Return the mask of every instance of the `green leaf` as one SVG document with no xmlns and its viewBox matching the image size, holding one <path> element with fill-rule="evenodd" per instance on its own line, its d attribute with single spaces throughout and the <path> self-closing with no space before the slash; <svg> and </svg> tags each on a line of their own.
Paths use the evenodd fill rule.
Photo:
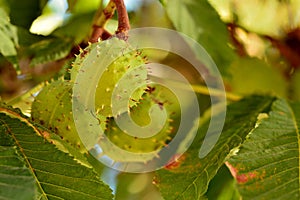
<svg viewBox="0 0 300 200">
<path fill-rule="evenodd" d="M 264 94 L 275 95 L 283 97 L 287 97 L 287 91 L 288 85 L 285 79 L 280 72 L 280 71 L 275 68 L 273 68 L 263 61 L 255 58 L 244 57 L 240 58 L 233 62 L 229 69 L 230 77 L 228 83 L 230 87 L 231 92 L 243 95 L 258 94 Z M 276 87 L 273 85 L 276 84 Z"/>
<path fill-rule="evenodd" d="M 9 6 L 7 0 L 0 0 L 0 5 L 1 9 L 2 9 L 7 13 L 9 13 Z"/>
<path fill-rule="evenodd" d="M 0 186 L 0 199 L 12 199 L 19 200 L 21 196 L 23 200 L 24 199 L 34 199 L 35 194 L 36 190 L 35 185 L 35 181 L 33 176 L 29 169 L 25 167 L 25 162 L 22 160 L 17 152 L 16 147 L 12 146 L 13 142 L 6 134 L 6 127 L 0 125 Z M 0 124 L 4 123 L 0 118 Z"/>
<path fill-rule="evenodd" d="M 263 114 L 257 128 L 251 133 L 246 141 L 241 147 L 237 155 L 230 159 L 228 165 L 233 175 L 237 180 L 240 193 L 244 199 L 299 199 L 300 197 L 299 183 L 300 179 L 300 175 L 299 171 L 300 167 L 299 163 L 300 151 L 300 102 L 292 103 L 282 99 L 279 99 L 274 102 L 272 106 L 272 111 L 268 114 Z"/>
<path fill-rule="evenodd" d="M 6 141 L 0 143 L 2 148 L 14 148 L 18 154 L 17 158 L 23 160 L 35 181 L 35 185 L 38 190 L 36 193 L 38 199 L 101 199 L 105 200 L 112 199 L 112 195 L 109 188 L 101 182 L 97 174 L 91 169 L 80 164 L 69 155 L 57 149 L 54 145 L 49 143 L 46 139 L 47 135 L 53 133 L 45 132 L 41 132 L 26 118 L 13 110 L 4 107 L 0 109 L 0 124 L 1 130 L 0 135 L 1 141 Z M 10 173 L 11 177 L 15 178 L 16 174 Z M 0 191 L 3 191 L 4 186 L 0 185 Z M 13 195 L 14 191 L 10 191 L 12 192 L 5 195 Z M 13 170 L 12 166 L 9 170 Z M 42 134 L 45 138 L 41 137 Z M 4 140 L 1 138 L 7 138 Z"/>
<path fill-rule="evenodd" d="M 195 140 L 189 150 L 184 154 L 182 158 L 179 158 L 179 167 L 175 165 L 174 169 L 167 167 L 158 171 L 155 178 L 159 189 L 166 200 L 181 199 L 203 199 L 208 187 L 209 181 L 214 177 L 218 170 L 224 163 L 228 157 L 232 154 L 231 150 L 239 146 L 245 139 L 248 134 L 254 127 L 256 123 L 258 115 L 262 112 L 268 111 L 270 106 L 274 99 L 270 97 L 266 97 L 252 96 L 244 99 L 227 107 L 226 121 L 222 133 L 218 141 L 206 157 L 201 159 L 198 157 L 199 153 L 199 147 L 202 142 L 209 124 L 209 118 L 204 121 Z"/>
<path fill-rule="evenodd" d="M 64 58 L 69 54 L 74 43 L 72 39 L 66 36 L 62 37 L 43 36 L 30 33 L 29 31 L 21 27 L 18 27 L 18 36 L 20 47 L 20 51 L 18 51 L 19 57 L 24 58 L 30 58 L 31 60 L 30 65 L 33 66 L 59 60 Z"/>
<path fill-rule="evenodd" d="M 12 24 L 23 27 L 27 29 L 29 29 L 34 19 L 38 17 L 41 13 L 42 9 L 41 7 L 44 3 L 40 3 L 40 0 L 28 0 L 24 1 L 14 0 L 8 0 L 7 2 L 9 6 L 10 10 L 10 17 Z"/>
<path fill-rule="evenodd" d="M 1 40 L 0 45 L 0 53 L 4 56 L 14 56 L 18 53 L 16 51 L 16 47 L 18 44 L 18 40 L 17 31 L 16 27 L 15 27 L 9 22 L 9 18 L 5 12 L 1 7 L 0 10 L 0 36 Z"/>
<path fill-rule="evenodd" d="M 229 22 L 234 22 L 240 27 L 250 32 L 254 32 L 263 35 L 268 35 L 275 38 L 281 38 L 286 34 L 286 30 L 290 30 L 294 27 L 298 27 L 298 22 L 297 18 L 299 11 L 300 1 L 287 1 L 283 0 L 275 1 L 269 0 L 271 1 L 249 0 L 242 1 L 222 0 L 209 0 L 221 16 L 224 21 Z"/>
<path fill-rule="evenodd" d="M 19 45 L 22 47 L 29 47 L 29 46 L 39 42 L 43 40 L 50 39 L 46 37 L 41 35 L 38 35 L 30 33 L 30 31 L 24 28 L 20 27 L 18 27 L 17 30 L 19 42 Z"/>
<path fill-rule="evenodd" d="M 299 101 L 300 99 L 300 70 L 299 70 L 297 71 L 296 71 L 293 75 L 291 79 L 292 85 L 291 83 L 292 87 L 292 99 Z"/>
<path fill-rule="evenodd" d="M 161 197 L 159 192 L 156 187 L 152 184 L 152 180 L 153 174 L 151 173 L 133 174 L 135 173 L 121 173 L 117 175 L 117 182 L 116 189 L 115 200 L 125 200 L 123 199 L 132 200 L 144 200 L 148 199 L 159 200 L 163 200 L 163 198 Z"/>
<path fill-rule="evenodd" d="M 201 44 L 210 55 L 213 59 L 221 71 L 221 72 L 225 73 L 227 67 L 235 57 L 233 50 L 227 45 L 230 43 L 228 34 L 226 26 L 220 19 L 218 15 L 214 9 L 210 5 L 207 1 L 179 0 L 169 0 L 167 1 L 163 1 L 163 5 L 164 5 L 168 15 L 176 29 L 181 32 L 187 35 Z"/>
<path fill-rule="evenodd" d="M 235 182 L 227 167 L 224 164 L 219 170 L 215 177 L 213 178 L 209 184 L 207 195 L 208 199 L 215 200 L 237 200 L 241 199 L 236 187 Z"/>
<path fill-rule="evenodd" d="M 83 40 L 87 41 L 89 36 L 91 33 L 91 29 L 95 15 L 97 9 L 101 9 L 102 1 L 103 0 L 92 0 L 88 1 L 82 0 L 68 0 L 68 10 L 71 14 L 70 19 L 67 20 L 62 27 L 60 27 L 54 31 L 53 35 L 61 37 L 69 37 L 73 38 L 76 44 L 80 44 Z"/>
<path fill-rule="evenodd" d="M 43 40 L 33 44 L 29 48 L 27 53 L 31 55 L 33 58 L 31 61 L 30 65 L 32 66 L 57 60 L 64 58 L 68 55 L 72 47 L 72 43 L 68 38 L 64 39 L 60 38 L 50 38 Z"/>
<path fill-rule="evenodd" d="M 88 37 L 90 33 L 93 21 L 93 19 L 95 12 L 93 11 L 94 12 L 82 13 L 73 16 L 68 20 L 64 26 L 58 28 L 51 34 L 60 37 L 67 37 L 74 38 L 74 43 L 78 44 Z"/>
</svg>

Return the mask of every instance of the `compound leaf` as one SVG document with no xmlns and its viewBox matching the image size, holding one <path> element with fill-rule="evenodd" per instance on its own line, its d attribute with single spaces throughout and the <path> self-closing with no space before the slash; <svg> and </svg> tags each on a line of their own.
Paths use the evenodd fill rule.
<svg viewBox="0 0 300 200">
<path fill-rule="evenodd" d="M 199 148 L 205 136 L 207 127 L 209 123 L 209 119 L 202 125 L 197 136 L 189 150 L 178 159 L 179 166 L 172 167 L 172 164 L 158 171 L 155 179 L 158 187 L 166 200 L 181 199 L 203 199 L 208 187 L 208 183 L 214 176 L 226 160 L 232 153 L 232 149 L 237 148 L 245 139 L 248 134 L 254 127 L 256 123 L 258 115 L 262 112 L 268 110 L 274 99 L 270 97 L 266 97 L 253 96 L 244 99 L 238 102 L 228 106 L 226 119 L 223 131 L 214 147 L 207 156 L 201 159 L 199 157 Z"/>
<path fill-rule="evenodd" d="M 112 199 L 112 195 L 110 189 L 104 184 L 93 170 L 80 164 L 70 155 L 58 150 L 56 146 L 48 142 L 46 139 L 52 133 L 44 131 L 44 132 L 39 131 L 29 120 L 16 111 L 3 106 L 0 110 L 0 136 L 1 140 L 0 145 L 1 150 L 0 154 L 4 153 L 14 155 L 13 159 L 6 156 L 1 156 L 0 164 L 8 163 L 6 174 L 10 176 L 8 183 L 14 186 L 22 183 L 14 183 L 20 174 L 24 172 L 24 181 L 30 184 L 21 185 L 26 188 L 19 188 L 18 195 L 27 190 L 27 195 L 34 196 L 38 199 L 101 199 L 105 200 Z M 7 199 L 19 199 L 23 196 L 14 197 L 16 191 L 12 190 L 6 190 L 4 185 L 0 184 L 0 198 L 4 190 Z M 17 168 L 23 169 L 14 174 L 15 169 L 14 162 Z M 1 172 L 5 169 L 1 167 Z M 27 199 L 36 199 L 27 197 Z M 3 171 L 0 176 L 2 176 Z"/>
<path fill-rule="evenodd" d="M 238 184 L 239 190 L 244 199 L 299 199 L 300 197 L 299 183 L 300 177 L 299 171 L 300 167 L 299 163 L 300 151 L 300 102 L 292 103 L 282 99 L 279 99 L 274 102 L 272 106 L 272 110 L 268 115 L 266 114 L 262 115 L 259 125 L 249 136 L 249 137 L 241 147 L 240 150 L 236 156 L 232 157 L 227 165 L 236 179 Z"/>
<path fill-rule="evenodd" d="M 20 199 L 22 196 L 22 199 L 33 199 L 36 191 L 34 178 L 31 173 L 29 169 L 25 167 L 24 162 L 20 157 L 15 147 L 11 145 L 14 143 L 8 136 L 7 138 L 6 127 L 2 125 L 0 127 L 0 188 L 0 199 Z M 4 123 L 0 118 L 0 124 Z"/>
<path fill-rule="evenodd" d="M 30 64 L 33 66 L 39 64 L 45 63 L 61 59 L 66 57 L 69 53 L 72 47 L 72 42 L 67 38 L 64 39 L 60 38 L 48 38 L 50 39 L 45 39 L 36 43 L 32 45 L 27 49 L 29 56 L 33 57 Z"/>
</svg>

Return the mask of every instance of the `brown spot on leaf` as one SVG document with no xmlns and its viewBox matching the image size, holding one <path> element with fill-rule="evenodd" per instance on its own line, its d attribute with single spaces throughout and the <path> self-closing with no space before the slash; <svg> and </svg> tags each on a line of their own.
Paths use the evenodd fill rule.
<svg viewBox="0 0 300 200">
<path fill-rule="evenodd" d="M 236 178 L 238 183 L 245 183 L 252 179 L 255 179 L 253 178 L 257 177 L 257 173 L 255 172 L 249 172 L 249 173 L 237 175 Z"/>
<path fill-rule="evenodd" d="M 226 165 L 230 171 L 232 175 L 237 181 L 240 184 L 246 183 L 247 182 L 257 177 L 258 177 L 258 172 L 256 171 L 246 173 L 242 174 L 239 174 L 239 169 L 238 171 L 237 167 L 232 166 L 229 162 L 225 162 Z"/>
<path fill-rule="evenodd" d="M 183 153 L 183 155 L 182 155 L 177 154 L 173 155 L 171 159 L 169 161 L 164 167 L 165 169 L 170 170 L 178 168 L 186 158 L 186 157 Z"/>
<path fill-rule="evenodd" d="M 46 138 L 50 138 L 50 134 L 46 131 L 42 131 L 44 132 L 41 132 L 41 134 L 44 138 L 48 139 Z"/>
</svg>

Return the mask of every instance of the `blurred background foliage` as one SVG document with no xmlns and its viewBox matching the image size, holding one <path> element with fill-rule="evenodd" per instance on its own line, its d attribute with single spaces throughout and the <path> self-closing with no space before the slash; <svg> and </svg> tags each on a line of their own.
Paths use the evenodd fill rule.
<svg viewBox="0 0 300 200">
<path fill-rule="evenodd" d="M 206 0 L 125 0 L 129 15 L 132 28 L 152 26 L 175 29 L 188 35 L 204 46 L 216 63 L 223 77 L 227 92 L 242 96 L 252 94 L 271 94 L 294 100 L 300 100 L 300 0 Z M 97 10 L 102 10 L 108 1 L 94 0 L 26 0 L 22 1 L 14 0 L 0 0 L 0 95 L 3 100 L 22 108 L 28 107 L 26 100 L 33 94 L 39 90 L 41 82 L 64 76 L 80 46 L 87 43 L 91 34 L 94 17 Z M 125 200 L 149 200 L 162 198 L 152 183 L 151 175 L 147 174 L 134 175 L 130 174 L 120 174 L 110 169 L 106 169 L 102 177 L 112 188 L 116 195 L 116 199 Z M 224 181 L 235 182 L 226 168 L 224 166 L 210 184 L 208 194 L 211 199 L 238 199 L 238 194 L 233 189 L 227 189 L 235 186 Z M 161 62 L 177 68 L 184 68 L 185 62 L 168 54 L 156 57 Z M 113 34 L 117 27 L 117 19 L 115 15 L 106 25 L 106 30 Z M 202 104 L 207 104 L 205 97 Z"/>
<path fill-rule="evenodd" d="M 161 3 L 156 0 L 137 0 L 135 1 L 126 1 L 132 28 L 150 26 L 175 28 L 200 42 L 213 58 L 224 77 L 228 91 L 244 95 L 254 92 L 269 92 L 293 99 L 300 99 L 299 95 L 289 86 L 297 80 L 291 77 L 298 71 L 300 61 L 299 54 L 299 38 L 300 32 L 298 28 L 300 17 L 299 0 L 281 1 L 272 0 L 264 1 L 209 0 L 214 9 L 208 6 L 206 1 L 200 1 L 193 5 L 193 1 L 161 1 Z M 0 58 L 1 68 L 0 91 L 2 99 L 9 99 L 27 90 L 43 80 L 59 76 L 64 73 L 77 49 L 78 45 L 87 42 L 92 30 L 93 19 L 96 11 L 105 5 L 108 1 L 93 0 L 86 2 L 82 0 L 28 0 L 20 2 L 15 0 L 0 0 L 0 7 L 0 32 L 2 40 L 0 47 Z M 111 33 L 115 32 L 117 25 L 116 16 L 106 24 L 106 29 Z M 244 74 L 250 75 L 246 84 L 239 84 Z M 278 88 L 273 87 L 274 80 L 279 84 Z M 265 74 L 270 74 L 271 79 L 266 78 Z M 220 16 L 221 21 L 215 18 Z M 200 15 L 198 11 L 203 11 Z"/>
</svg>

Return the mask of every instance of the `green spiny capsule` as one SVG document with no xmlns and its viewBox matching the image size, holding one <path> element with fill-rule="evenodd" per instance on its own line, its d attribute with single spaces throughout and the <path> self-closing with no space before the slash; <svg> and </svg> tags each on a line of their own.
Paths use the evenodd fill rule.
<svg viewBox="0 0 300 200">
<path fill-rule="evenodd" d="M 62 80 L 55 81 L 43 88 L 36 98 L 32 106 L 32 116 L 33 120 L 42 124 L 46 127 L 52 130 L 62 138 L 70 143 L 74 146 L 79 148 L 82 152 L 86 151 L 77 133 L 72 112 L 72 88 L 77 76 L 83 65 L 87 65 L 92 68 L 101 67 L 105 68 L 104 72 L 100 78 L 97 87 L 95 95 L 95 104 L 96 112 L 100 122 L 100 127 L 105 127 L 106 123 L 106 118 L 112 116 L 111 106 L 112 102 L 112 93 L 121 78 L 129 71 L 135 68 L 139 68 L 139 76 L 129 77 L 122 86 L 120 90 L 125 91 L 127 87 L 132 87 L 132 82 L 141 82 L 146 83 L 147 71 L 144 65 L 147 61 L 143 55 L 139 51 L 131 49 L 126 42 L 117 38 L 112 38 L 109 40 L 93 44 L 92 44 L 80 53 L 77 57 L 70 72 L 71 76 L 71 80 L 69 82 Z M 144 86 L 135 91 L 128 100 L 130 108 L 137 104 L 145 92 L 146 86 Z M 113 62 L 108 65 L 95 65 L 96 61 L 100 61 L 109 54 L 113 58 Z M 79 84 L 90 84 L 88 79 Z M 98 51 L 93 51 L 95 49 Z"/>
<path fill-rule="evenodd" d="M 138 50 L 132 49 L 128 43 L 115 37 L 111 38 L 111 39 L 94 44 L 88 47 L 79 54 L 73 65 L 71 72 L 71 81 L 76 81 L 76 77 L 79 70 L 80 70 L 83 63 L 93 68 L 104 67 L 105 69 L 98 82 L 95 95 L 95 105 L 97 112 L 97 114 L 103 117 L 112 117 L 112 95 L 115 88 L 122 77 L 127 73 L 134 69 L 140 68 L 139 74 L 135 76 L 125 76 L 125 79 L 122 83 L 121 88 L 124 92 L 128 88 L 133 87 L 132 83 L 144 83 L 144 86 L 139 88 L 135 90 L 128 100 L 129 107 L 136 105 L 140 101 L 141 97 L 145 92 L 146 87 L 147 71 L 145 65 L 147 62 L 146 56 Z M 104 60 L 108 53 L 112 58 L 113 62 L 108 64 L 108 66 L 99 66 L 96 61 L 99 60 L 99 61 Z M 97 51 L 92 51 L 93 47 L 97 49 Z M 79 83 L 82 84 L 89 84 L 87 79 L 87 83 Z M 120 97 L 122 97 L 122 93 L 119 93 Z"/>
<path fill-rule="evenodd" d="M 146 94 L 143 95 L 143 99 L 136 105 L 130 109 L 130 117 L 137 125 L 142 127 L 154 122 L 149 115 L 149 111 L 153 105 L 158 105 L 161 109 L 165 109 L 167 114 L 167 119 L 161 130 L 150 137 L 144 138 L 140 137 L 136 137 L 129 135 L 120 129 L 117 124 L 114 118 L 109 118 L 107 126 L 105 133 L 110 140 L 112 142 L 120 148 L 124 149 L 124 150 L 136 153 L 147 153 L 156 151 L 161 149 L 165 147 L 175 136 L 178 129 L 180 118 L 180 109 L 178 100 L 175 95 L 175 94 L 165 87 L 158 85 L 149 85 Z M 140 132 L 141 136 L 148 133 Z"/>
<path fill-rule="evenodd" d="M 62 80 L 57 80 L 45 86 L 39 93 L 35 99 L 32 105 L 32 111 L 31 115 L 33 120 L 41 124 L 55 133 L 75 147 L 80 149 L 81 153 L 86 151 L 77 133 L 73 118 L 72 112 L 71 93 L 72 89 L 72 85 L 70 82 Z"/>
</svg>

